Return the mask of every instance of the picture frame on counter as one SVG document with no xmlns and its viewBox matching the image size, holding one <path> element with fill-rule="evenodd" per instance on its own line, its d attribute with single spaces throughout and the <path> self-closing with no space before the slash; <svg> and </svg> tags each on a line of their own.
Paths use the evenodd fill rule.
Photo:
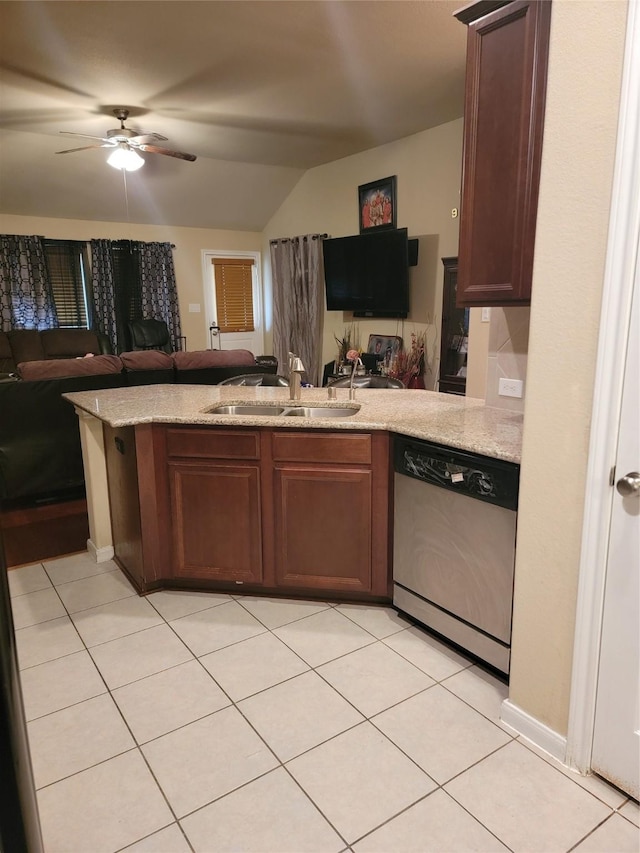
<svg viewBox="0 0 640 853">
<path fill-rule="evenodd" d="M 397 336 L 393 336 L 370 334 L 368 342 L 367 353 L 375 355 L 381 360 L 390 360 L 396 357 L 403 347 L 403 341 L 401 337 Z"/>
</svg>

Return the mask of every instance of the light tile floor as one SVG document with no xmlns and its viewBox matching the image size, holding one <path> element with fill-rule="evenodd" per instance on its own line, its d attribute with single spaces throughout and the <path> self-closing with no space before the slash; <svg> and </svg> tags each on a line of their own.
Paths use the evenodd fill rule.
<svg viewBox="0 0 640 853">
<path fill-rule="evenodd" d="M 621 853 L 640 850 L 639 806 L 596 777 L 580 778 L 521 739 L 499 721 L 499 707 L 508 690 L 502 682 L 399 616 L 392 608 L 185 592 L 159 592 L 140 599 L 112 562 L 96 564 L 84 553 L 9 571 L 26 713 L 46 853 L 97 853 L 111 851 L 162 853 L 245 851 L 249 853 L 449 853 L 453 851 L 539 851 L 543 853 Z"/>
</svg>

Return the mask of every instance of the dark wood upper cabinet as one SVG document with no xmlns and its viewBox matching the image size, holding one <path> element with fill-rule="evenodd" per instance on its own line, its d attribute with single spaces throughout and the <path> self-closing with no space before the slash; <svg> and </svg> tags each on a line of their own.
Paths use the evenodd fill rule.
<svg viewBox="0 0 640 853">
<path fill-rule="evenodd" d="M 527 305 L 530 301 L 544 117 L 551 0 L 515 0 L 485 15 L 487 3 L 471 4 L 457 15 L 468 24 L 464 136 L 464 148 L 457 295 L 458 306 Z"/>
</svg>

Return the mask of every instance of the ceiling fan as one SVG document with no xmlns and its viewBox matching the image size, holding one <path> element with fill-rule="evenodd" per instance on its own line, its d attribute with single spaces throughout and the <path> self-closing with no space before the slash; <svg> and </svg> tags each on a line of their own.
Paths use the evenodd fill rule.
<svg viewBox="0 0 640 853">
<path fill-rule="evenodd" d="M 156 133 L 149 133 L 141 134 L 124 126 L 130 111 L 124 108 L 114 109 L 113 113 L 120 122 L 120 128 L 109 130 L 104 138 L 74 132 L 60 131 L 61 134 L 97 140 L 101 143 L 55 152 L 59 154 L 65 154 L 95 148 L 114 149 L 107 162 L 116 168 L 134 171 L 143 165 L 144 159 L 138 155 L 138 150 L 156 154 L 161 154 L 188 161 L 196 161 L 196 155 L 177 151 L 157 146 L 155 142 L 166 141 L 166 137 Z"/>
</svg>

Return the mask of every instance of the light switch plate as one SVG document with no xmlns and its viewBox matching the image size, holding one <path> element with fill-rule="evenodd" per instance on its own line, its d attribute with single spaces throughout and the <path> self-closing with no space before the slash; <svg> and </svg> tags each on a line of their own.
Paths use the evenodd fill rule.
<svg viewBox="0 0 640 853">
<path fill-rule="evenodd" d="M 201 307 L 199 303 L 190 303 L 189 306 L 189 312 L 192 313 L 200 313 L 201 311 Z"/>
<path fill-rule="evenodd" d="M 518 380 L 505 378 L 499 378 L 499 388 L 498 392 L 499 396 L 505 396 L 509 397 L 522 398 L 523 388 L 523 384 L 522 380 Z"/>
<path fill-rule="evenodd" d="M 491 308 L 489 307 L 483 307 L 481 310 L 481 322 L 486 323 L 486 322 L 490 322 L 490 318 Z"/>
</svg>

